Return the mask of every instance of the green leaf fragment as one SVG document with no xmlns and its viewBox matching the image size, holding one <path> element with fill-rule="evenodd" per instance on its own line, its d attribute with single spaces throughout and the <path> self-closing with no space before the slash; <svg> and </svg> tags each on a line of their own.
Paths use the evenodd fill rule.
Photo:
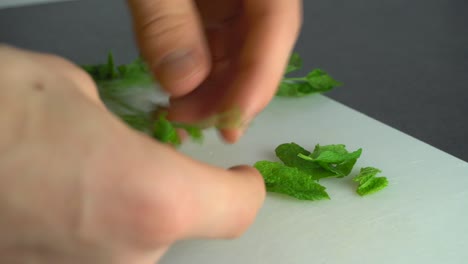
<svg viewBox="0 0 468 264">
<path fill-rule="evenodd" d="M 288 166 L 295 167 L 309 175 L 315 180 L 331 177 L 338 177 L 340 178 L 349 175 L 362 152 L 362 148 L 350 153 L 346 150 L 345 145 L 329 145 L 323 146 L 317 145 L 312 153 L 311 153 L 295 143 L 286 143 L 278 146 L 275 150 L 277 157 Z"/>
<path fill-rule="evenodd" d="M 382 172 L 379 169 L 371 167 L 366 167 L 361 169 L 359 174 L 352 179 L 360 184 L 357 189 L 357 193 L 362 196 L 368 195 L 379 191 L 388 186 L 388 179 L 385 177 L 375 177 L 378 173 Z"/>
<path fill-rule="evenodd" d="M 334 88 L 342 85 L 341 83 L 335 80 L 329 75 L 324 71 L 320 69 L 316 69 L 311 72 L 305 77 L 283 78 L 282 82 L 281 82 L 276 94 L 277 96 L 300 97 L 305 96 L 310 94 L 327 92 Z"/>
<path fill-rule="evenodd" d="M 312 87 L 308 85 L 305 81 L 293 81 L 283 80 L 280 84 L 278 89 L 276 93 L 276 96 L 285 97 L 301 97 L 306 96 L 310 94 L 316 93 L 319 91 L 314 91 Z"/>
<path fill-rule="evenodd" d="M 285 73 L 287 74 L 294 71 L 299 70 L 302 66 L 302 60 L 299 55 L 298 53 L 294 52 L 290 57 Z"/>
<path fill-rule="evenodd" d="M 174 126 L 166 119 L 165 115 L 160 115 L 159 119 L 158 120 L 154 122 L 153 131 L 153 137 L 161 142 L 166 143 L 168 143 L 172 145 L 177 146 L 181 144 L 180 138 Z"/>
<path fill-rule="evenodd" d="M 338 86 L 341 86 L 342 84 L 334 79 L 324 71 L 320 69 L 316 69 L 309 73 L 306 77 L 306 79 L 308 83 L 315 91 L 324 92 L 328 91 Z"/>
<path fill-rule="evenodd" d="M 336 175 L 335 173 L 328 171 L 324 169 L 317 163 L 311 162 L 307 160 L 300 158 L 299 155 L 303 155 L 307 156 L 311 154 L 311 153 L 295 143 L 286 143 L 278 146 L 275 150 L 277 157 L 286 165 L 290 167 L 294 167 L 304 172 L 309 175 L 312 179 L 317 180 L 323 178 L 332 177 Z"/>
<path fill-rule="evenodd" d="M 336 177 L 342 177 L 346 176 L 350 174 L 357 160 L 361 155 L 363 149 L 359 149 L 353 152 L 349 153 L 346 149 L 345 145 L 341 144 L 337 144 L 335 145 L 328 145 L 324 146 L 316 145 L 315 149 L 309 156 L 303 155 L 299 155 L 300 158 L 316 163 L 326 170 L 334 173 Z"/>
<path fill-rule="evenodd" d="M 363 196 L 371 194 L 379 191 L 388 186 L 388 179 L 385 177 L 374 177 L 376 178 L 371 178 L 367 183 L 369 184 L 363 185 L 358 187 L 357 192 L 359 195 Z"/>
<path fill-rule="evenodd" d="M 126 124 L 135 129 L 143 132 L 149 131 L 147 130 L 150 129 L 150 125 L 151 123 L 146 116 L 142 115 L 132 115 L 128 114 L 130 115 L 121 115 L 120 117 Z"/>
<path fill-rule="evenodd" d="M 203 135 L 202 128 L 201 128 L 198 126 L 186 124 L 173 123 L 173 126 L 176 128 L 184 129 L 191 138 L 193 140 L 197 142 L 201 142 L 203 139 Z"/>
<path fill-rule="evenodd" d="M 374 177 L 379 173 L 381 173 L 381 170 L 378 169 L 373 167 L 364 167 L 366 168 L 361 168 L 360 173 L 352 179 L 355 181 L 359 183 L 359 184 L 363 184 L 369 180 L 369 179 Z"/>
<path fill-rule="evenodd" d="M 319 184 L 312 179 L 305 173 L 296 168 L 286 166 L 278 162 L 264 161 L 258 161 L 254 166 L 262 175 L 265 181 L 267 191 L 272 192 L 285 194 L 301 200 L 317 200 L 330 199 L 325 187 Z"/>
</svg>

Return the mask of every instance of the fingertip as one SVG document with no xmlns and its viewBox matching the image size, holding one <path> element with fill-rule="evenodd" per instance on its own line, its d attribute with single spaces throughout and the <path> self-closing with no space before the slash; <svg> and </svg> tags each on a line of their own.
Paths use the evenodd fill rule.
<svg viewBox="0 0 468 264">
<path fill-rule="evenodd" d="M 223 128 L 222 125 L 219 129 L 219 131 L 222 137 L 226 143 L 233 144 L 239 141 L 241 137 L 245 134 L 249 127 L 250 123 L 253 118 L 253 117 L 249 117 L 243 118 L 235 117 L 240 120 L 221 120 L 220 123 L 221 125 L 226 124 L 233 124 L 231 125 Z M 253 114 L 254 117 L 256 114 Z"/>
<path fill-rule="evenodd" d="M 253 188 L 258 196 L 259 205 L 258 209 L 260 207 L 263 202 L 266 195 L 266 190 L 263 176 L 262 176 L 258 170 L 251 166 L 245 165 L 240 165 L 229 168 L 229 170 L 245 176 L 250 178 L 252 181 L 252 185 L 257 188 Z"/>
<path fill-rule="evenodd" d="M 250 166 L 246 165 L 237 165 L 235 166 L 234 166 L 228 169 L 231 171 L 242 172 L 251 173 L 257 171 Z"/>
<path fill-rule="evenodd" d="M 243 135 L 243 131 L 239 129 L 232 130 L 232 129 L 223 129 L 219 131 L 224 141 L 229 144 L 233 144 L 238 142 L 242 136 Z"/>
<path fill-rule="evenodd" d="M 238 165 L 230 168 L 228 169 L 231 171 L 244 175 L 248 175 L 248 177 L 250 177 L 255 181 L 258 186 L 260 190 L 261 197 L 264 197 L 266 193 L 265 188 L 264 180 L 262 176 L 258 170 L 251 166 L 245 165 Z"/>
<path fill-rule="evenodd" d="M 260 210 L 263 205 L 266 195 L 266 190 L 263 178 L 259 172 L 254 168 L 250 166 L 244 165 L 240 165 L 229 168 L 229 170 L 235 173 L 237 177 L 242 177 L 245 182 L 249 187 L 249 191 L 244 193 L 244 198 L 248 196 L 249 206 L 243 206 L 239 208 L 238 214 L 243 216 L 238 218 L 234 228 L 231 229 L 231 232 L 227 233 L 224 237 L 233 239 L 239 237 L 247 231 L 249 227 L 253 224 Z"/>
<path fill-rule="evenodd" d="M 134 29 L 140 51 L 143 57 L 147 62 L 156 79 L 160 82 L 163 88 L 173 96 L 179 97 L 188 93 L 197 87 L 206 77 L 210 71 L 211 63 L 211 59 L 204 32 L 197 8 L 193 1 L 176 1 L 164 0 L 158 1 L 128 0 L 133 19 Z"/>
</svg>

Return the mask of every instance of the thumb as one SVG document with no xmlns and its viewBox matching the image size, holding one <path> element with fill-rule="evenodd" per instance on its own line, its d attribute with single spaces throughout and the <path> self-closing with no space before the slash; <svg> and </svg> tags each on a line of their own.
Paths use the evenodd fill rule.
<svg viewBox="0 0 468 264">
<path fill-rule="evenodd" d="M 134 30 L 137 38 L 137 42 L 143 57 L 145 58 L 162 87 L 172 95 L 177 97 L 187 94 L 197 87 L 206 77 L 210 71 L 210 57 L 200 20 L 196 7 L 193 1 L 189 0 L 128 0 L 134 23 Z"/>
</svg>

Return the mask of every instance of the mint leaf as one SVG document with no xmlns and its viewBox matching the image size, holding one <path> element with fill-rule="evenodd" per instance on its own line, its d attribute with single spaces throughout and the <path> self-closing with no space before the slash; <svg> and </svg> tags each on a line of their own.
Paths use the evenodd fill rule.
<svg viewBox="0 0 468 264">
<path fill-rule="evenodd" d="M 360 173 L 352 179 L 362 185 L 363 184 L 369 180 L 369 179 L 374 177 L 379 173 L 381 173 L 381 170 L 378 169 L 373 167 L 364 167 L 366 168 L 361 168 Z"/>
<path fill-rule="evenodd" d="M 150 125 L 151 123 L 147 117 L 143 115 L 129 114 L 125 115 L 121 115 L 120 118 L 131 127 L 137 130 L 144 132 L 148 131 L 150 129 Z"/>
<path fill-rule="evenodd" d="M 309 73 L 306 77 L 306 79 L 309 85 L 317 92 L 325 92 L 330 90 L 338 86 L 341 86 L 342 84 L 334 79 L 324 71 L 320 69 L 316 69 Z"/>
<path fill-rule="evenodd" d="M 361 169 L 359 174 L 352 179 L 360 184 L 357 189 L 357 193 L 362 196 L 368 195 L 379 191 L 388 186 L 388 181 L 386 177 L 375 177 L 378 173 L 382 172 L 379 169 L 371 167 L 366 167 Z"/>
<path fill-rule="evenodd" d="M 277 157 L 285 164 L 291 167 L 295 167 L 311 176 L 315 181 L 323 178 L 336 177 L 340 178 L 349 175 L 361 154 L 362 149 L 350 153 L 346 150 L 345 145 L 331 145 L 323 146 L 317 145 L 312 153 L 311 153 L 295 143 L 286 143 L 278 146 L 275 150 Z"/>
<path fill-rule="evenodd" d="M 192 140 L 199 142 L 201 142 L 203 139 L 203 135 L 202 130 L 199 126 L 186 124 L 174 123 L 173 122 L 173 126 L 176 128 L 179 128 L 185 130 Z"/>
<path fill-rule="evenodd" d="M 324 146 L 316 145 L 314 152 L 309 155 L 299 154 L 299 158 L 312 162 L 316 163 L 326 170 L 334 173 L 336 177 L 340 178 L 349 175 L 362 152 L 362 149 L 349 153 L 346 149 L 345 145 L 341 144 L 335 145 L 328 145 Z"/>
<path fill-rule="evenodd" d="M 181 144 L 180 138 L 174 126 L 166 119 L 165 115 L 160 115 L 158 120 L 154 122 L 153 131 L 153 137 L 161 142 L 166 143 L 173 144 L 171 145 L 177 146 Z"/>
<path fill-rule="evenodd" d="M 286 165 L 290 167 L 294 167 L 304 172 L 309 175 L 312 179 L 317 180 L 323 178 L 332 177 L 337 175 L 333 172 L 328 171 L 323 168 L 317 163 L 311 162 L 307 160 L 302 159 L 299 155 L 303 155 L 307 156 L 311 154 L 311 153 L 295 143 L 286 143 L 278 146 L 275 150 L 276 156 Z"/>
<path fill-rule="evenodd" d="M 288 63 L 285 74 L 287 74 L 294 71 L 299 70 L 302 66 L 302 60 L 299 55 L 298 53 L 294 52 L 291 56 Z"/>
<path fill-rule="evenodd" d="M 301 97 L 314 93 L 313 88 L 309 86 L 306 82 L 302 81 L 301 82 L 297 81 L 287 81 L 287 80 L 281 82 L 278 89 L 276 93 L 276 96 L 285 97 Z"/>
<path fill-rule="evenodd" d="M 368 180 L 368 184 L 361 186 L 358 187 L 357 192 L 359 195 L 363 196 L 367 195 L 372 194 L 381 190 L 387 186 L 388 186 L 388 181 L 386 177 L 376 177 Z"/>
<path fill-rule="evenodd" d="M 258 161 L 254 166 L 262 175 L 265 181 L 267 191 L 285 194 L 301 200 L 317 200 L 330 199 L 329 196 L 325 190 L 326 188 L 313 180 L 305 173 L 296 168 L 286 166 L 280 163 L 268 161 Z"/>
<path fill-rule="evenodd" d="M 283 78 L 278 89 L 276 94 L 277 96 L 300 97 L 316 93 L 321 93 L 326 92 L 338 86 L 341 86 L 342 84 L 334 79 L 324 71 L 320 69 L 316 69 L 311 72 L 305 77 Z"/>
</svg>

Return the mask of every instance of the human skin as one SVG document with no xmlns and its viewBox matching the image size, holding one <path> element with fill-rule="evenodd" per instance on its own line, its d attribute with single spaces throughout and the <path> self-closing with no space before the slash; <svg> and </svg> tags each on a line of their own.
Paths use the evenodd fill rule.
<svg viewBox="0 0 468 264">
<path fill-rule="evenodd" d="M 243 127 L 239 128 L 222 130 L 222 135 L 227 142 L 237 142 L 249 123 L 271 100 L 283 75 L 289 56 L 297 38 L 302 20 L 301 0 L 199 0 L 195 1 L 183 0 L 127 0 L 134 19 L 134 30 L 141 53 L 162 85 L 172 95 L 169 117 L 182 122 L 196 122 L 220 112 L 228 111 L 234 108 L 241 110 Z"/>
<path fill-rule="evenodd" d="M 266 196 L 262 176 L 250 166 L 237 166 L 227 170 L 196 161 L 129 128 L 108 111 L 99 99 L 95 84 L 88 75 L 72 63 L 54 55 L 36 53 L 2 45 L 0 49 L 0 251 L 1 263 L 155 263 L 171 245 L 178 240 L 190 238 L 234 238 L 243 234 L 253 221 Z M 169 118 L 180 121 L 192 122 L 235 107 L 241 111 L 244 120 L 249 121 L 269 103 L 282 76 L 301 23 L 300 1 L 291 0 L 199 1 L 177 0 L 128 0 L 138 44 L 142 54 L 158 79 L 171 96 Z M 220 131 L 226 141 L 236 143 L 246 127 Z"/>
<path fill-rule="evenodd" d="M 180 239 L 193 238 L 235 238 L 242 234 L 253 221 L 265 195 L 263 179 L 254 168 L 239 166 L 226 170 L 199 162 L 183 155 L 171 147 L 157 142 L 143 134 L 129 128 L 106 109 L 99 100 L 93 80 L 78 67 L 59 57 L 19 50 L 11 47 L 0 46 L 0 159 L 0 260 L 4 263 L 154 263 L 172 243 Z"/>
</svg>

